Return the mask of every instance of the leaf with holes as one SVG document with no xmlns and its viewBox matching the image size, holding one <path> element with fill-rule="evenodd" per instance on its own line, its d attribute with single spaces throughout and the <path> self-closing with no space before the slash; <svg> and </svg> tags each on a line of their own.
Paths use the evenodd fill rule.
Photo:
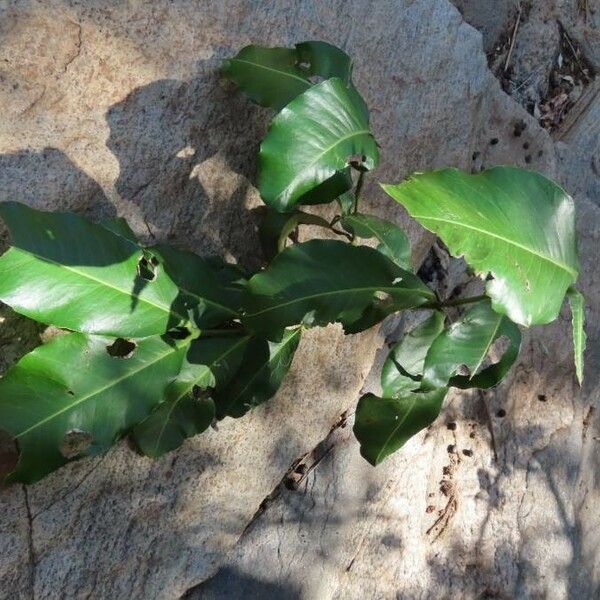
<svg viewBox="0 0 600 600">
<path fill-rule="evenodd" d="M 235 57 L 224 61 L 222 69 L 223 74 L 234 82 L 256 103 L 279 110 L 300 94 L 307 90 L 313 85 L 310 78 L 317 76 L 326 79 L 337 76 L 344 81 L 346 85 L 351 85 L 352 62 L 349 56 L 338 48 L 325 42 L 311 41 L 297 44 L 295 48 L 270 48 L 251 45 L 243 48 Z"/>
<path fill-rule="evenodd" d="M 252 329 L 265 335 L 271 339 L 278 339 L 283 328 L 301 323 L 307 326 L 325 325 L 337 321 L 345 325 L 352 325 L 370 311 L 375 301 L 381 311 L 377 316 L 381 317 L 401 309 L 416 307 L 434 299 L 435 294 L 414 275 L 404 270 L 376 250 L 365 246 L 356 246 L 335 240 L 312 240 L 305 243 L 293 245 L 280 253 L 264 271 L 253 276 L 248 283 L 243 322 Z"/>
<path fill-rule="evenodd" d="M 413 436 L 433 422 L 439 414 L 447 389 L 443 388 L 434 391 L 417 393 L 413 392 L 407 392 L 396 398 L 381 398 L 371 394 L 367 394 L 361 397 L 358 403 L 353 430 L 356 437 L 360 444 L 361 455 L 371 464 L 375 466 L 382 462 L 385 458 L 400 448 Z"/>
<path fill-rule="evenodd" d="M 160 258 L 168 275 L 177 285 L 180 291 L 179 302 L 191 313 L 197 326 L 201 328 L 209 328 L 229 320 L 239 317 L 241 302 L 245 284 L 245 279 L 237 267 L 223 262 L 219 265 L 214 261 L 210 262 L 194 253 L 177 249 L 164 245 L 160 245 L 147 249 Z"/>
<path fill-rule="evenodd" d="M 261 145 L 260 156 L 259 188 L 264 202 L 270 207 L 281 212 L 290 212 L 295 205 L 305 203 L 303 197 L 328 181 L 337 174 L 348 170 L 348 164 L 357 158 L 363 168 L 370 170 L 378 164 L 379 156 L 376 142 L 369 128 L 368 120 L 361 107 L 358 94 L 352 89 L 347 87 L 341 79 L 333 78 L 316 85 L 293 100 L 273 119 L 268 134 Z M 310 196 L 309 203 L 325 203 L 333 200 L 349 188 L 336 187 L 317 197 Z"/>
<path fill-rule="evenodd" d="M 44 323 L 87 333 L 139 337 L 162 333 L 186 320 L 187 316 L 175 304 L 180 291 L 158 262 L 153 264 L 145 251 L 125 237 L 72 213 L 50 213 L 35 210 L 19 203 L 5 202 L 0 204 L 0 213 L 11 234 L 13 246 L 0 259 L 0 300 L 10 306 L 17 312 Z"/>
<path fill-rule="evenodd" d="M 290 367 L 301 336 L 301 328 L 286 330 L 280 342 L 271 342 L 259 337 L 252 338 L 246 346 L 241 365 L 235 376 L 229 385 L 222 387 L 218 385 L 213 394 L 216 403 L 218 419 L 226 416 L 241 417 L 249 410 L 265 402 L 275 395 Z"/>
<path fill-rule="evenodd" d="M 584 296 L 576 289 L 572 286 L 568 291 L 568 297 L 572 314 L 572 323 L 574 354 L 574 359 L 577 378 L 581 386 L 583 381 L 584 361 L 584 353 L 586 346 L 587 337 L 584 328 L 585 323 L 584 304 Z"/>
<path fill-rule="evenodd" d="M 433 342 L 443 330 L 445 317 L 441 312 L 435 311 L 430 317 L 405 334 L 399 342 L 393 346 L 382 368 L 381 377 L 382 395 L 389 398 L 400 396 L 407 392 L 413 391 L 419 388 L 426 355 Z"/>
<path fill-rule="evenodd" d="M 445 329 L 432 343 L 425 358 L 422 385 L 422 389 L 434 389 L 449 385 L 462 388 L 475 387 L 485 389 L 496 385 L 508 371 L 518 356 L 521 342 L 521 334 L 518 327 L 506 317 L 493 311 L 489 301 L 485 300 L 474 305 L 458 320 Z M 502 337 L 507 337 L 508 346 L 499 361 L 478 372 L 488 354 L 493 343 Z M 470 375 L 452 377 L 462 365 L 469 369 Z"/>
<path fill-rule="evenodd" d="M 400 266 L 411 271 L 413 270 L 411 259 L 411 251 L 409 239 L 402 229 L 393 223 L 372 215 L 360 214 L 353 214 L 343 216 L 340 221 L 345 230 L 360 238 L 375 238 L 380 242 L 376 249 L 387 256 Z"/>
<path fill-rule="evenodd" d="M 579 272 L 575 233 L 574 204 L 569 195 L 557 185 L 539 174 L 511 167 L 496 167 L 474 175 L 469 175 L 455 169 L 450 169 L 415 175 L 403 184 L 383 186 L 386 192 L 405 207 L 412 217 L 443 240 L 453 255 L 462 256 L 481 275 L 491 274 L 494 278 L 487 282 L 486 290 L 492 301 L 494 310 L 525 326 L 550 322 L 557 317 L 568 287 L 577 279 Z"/>
<path fill-rule="evenodd" d="M 242 337 L 202 338 L 193 341 L 184 360 L 182 368 L 176 380 L 169 385 L 165 393 L 165 401 L 157 406 L 148 417 L 133 428 L 133 437 L 139 448 L 147 455 L 156 458 L 179 447 L 186 439 L 202 432 L 209 427 L 215 417 L 215 406 L 209 388 L 226 386 L 239 369 L 249 337 Z"/>
<path fill-rule="evenodd" d="M 154 336 L 131 342 L 118 344 L 119 350 L 114 349 L 115 340 L 111 338 L 74 333 L 60 336 L 23 357 L 0 381 L 0 428 L 16 439 L 20 451 L 19 464 L 7 480 L 32 483 L 71 460 L 104 452 L 138 422 L 144 419 L 162 399 L 166 388 L 179 372 L 186 346 Z"/>
</svg>

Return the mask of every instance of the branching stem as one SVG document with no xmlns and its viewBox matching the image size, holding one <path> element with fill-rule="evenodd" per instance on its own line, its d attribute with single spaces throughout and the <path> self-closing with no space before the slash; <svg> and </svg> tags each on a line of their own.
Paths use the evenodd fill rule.
<svg viewBox="0 0 600 600">
<path fill-rule="evenodd" d="M 480 295 L 476 296 L 455 299 L 442 302 L 437 301 L 428 303 L 420 306 L 419 309 L 440 309 L 471 304 L 483 301 L 489 298 L 485 295 Z"/>
<path fill-rule="evenodd" d="M 355 196 L 353 212 L 356 215 L 358 211 L 358 205 L 363 185 L 365 172 L 364 170 L 360 170 L 355 190 Z"/>
</svg>

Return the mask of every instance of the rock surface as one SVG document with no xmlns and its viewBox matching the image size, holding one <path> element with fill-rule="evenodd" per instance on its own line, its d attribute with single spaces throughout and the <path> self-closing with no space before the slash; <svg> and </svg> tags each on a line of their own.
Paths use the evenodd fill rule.
<svg viewBox="0 0 600 600">
<path fill-rule="evenodd" d="M 201 582 L 195 597 L 264 598 L 441 597 L 474 597 L 519 591 L 539 598 L 565 572 L 583 594 L 598 582 L 592 528 L 597 525 L 594 438 L 597 425 L 585 402 L 573 384 L 566 318 L 531 337 L 511 383 L 482 400 L 454 397 L 437 425 L 376 471 L 360 460 L 349 427 L 329 430 L 355 404 L 382 340 L 376 331 L 345 339 L 336 327 L 311 332 L 303 341 L 285 385 L 274 400 L 241 420 L 228 420 L 155 463 L 135 455 L 123 443 L 104 457 L 77 462 L 32 487 L 12 487 L 0 493 L 0 598 L 177 598 Z M 17 199 L 45 209 L 73 209 L 98 219 L 114 213 L 127 217 L 141 237 L 168 241 L 204 253 L 219 253 L 254 268 L 262 262 L 249 209 L 260 203 L 253 181 L 256 151 L 269 118 L 218 77 L 219 62 L 247 43 L 289 44 L 306 39 L 325 39 L 341 46 L 356 58 L 356 81 L 371 106 L 373 126 L 382 150 L 381 181 L 397 181 L 412 171 L 448 165 L 476 169 L 498 163 L 524 164 L 530 153 L 535 167 L 553 176 L 556 167 L 552 139 L 500 89 L 487 67 L 480 36 L 446 0 L 293 2 L 195 1 L 11 1 L 0 2 L 0 199 Z M 363 194 L 372 212 L 407 224 L 420 259 L 430 242 L 371 181 Z M 315 462 L 331 441 L 332 447 L 294 492 L 280 494 L 261 514 L 254 514 L 298 458 Z M 586 256 L 590 257 L 598 209 L 582 200 Z M 483 402 L 492 411 L 504 407 L 509 416 L 491 421 L 499 459 L 493 460 Z M 598 282 L 591 277 L 586 286 L 592 308 L 589 317 L 598 332 Z M 449 442 L 473 449 L 473 457 L 446 454 Z M 446 494 L 438 490 L 444 466 L 450 466 Z M 446 430 L 445 419 L 457 420 L 457 431 Z M 440 509 L 446 517 L 429 534 Z M 559 581 L 555 597 L 567 598 Z"/>
</svg>

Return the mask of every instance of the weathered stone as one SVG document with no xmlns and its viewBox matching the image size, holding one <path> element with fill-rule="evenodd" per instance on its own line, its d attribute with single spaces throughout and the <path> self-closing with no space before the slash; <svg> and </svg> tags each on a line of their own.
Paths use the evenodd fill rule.
<svg viewBox="0 0 600 600">
<path fill-rule="evenodd" d="M 516 0 L 452 0 L 452 2 L 459 10 L 465 21 L 480 31 L 483 37 L 483 44 L 485 52 L 489 53 L 494 51 L 494 46 L 506 32 L 509 26 L 517 13 L 519 2 Z"/>
<path fill-rule="evenodd" d="M 373 126 L 382 148 L 383 161 L 376 178 L 395 182 L 414 170 L 450 165 L 475 169 L 506 162 L 524 165 L 530 153 L 533 167 L 552 174 L 555 163 L 550 139 L 525 112 L 504 95 L 486 67 L 480 37 L 445 0 L 259 2 L 219 1 L 95 2 L 14 0 L 1 3 L 0 85 L 0 194 L 46 209 L 76 209 L 98 219 L 114 212 L 129 219 L 136 233 L 147 239 L 165 240 L 204 253 L 219 253 L 253 268 L 262 262 L 249 209 L 260 203 L 252 182 L 258 144 L 270 114 L 251 105 L 217 74 L 220 61 L 248 43 L 289 44 L 306 39 L 325 39 L 342 46 L 356 58 L 356 81 L 371 106 Z M 12 487 L 0 493 L 0 590 L 18 598 L 174 598 L 216 573 L 259 507 L 295 459 L 312 450 L 342 414 L 355 403 L 382 339 L 374 331 L 346 339 L 332 326 L 305 336 L 284 387 L 274 400 L 241 420 L 228 420 L 155 463 L 134 454 L 123 443 L 104 457 L 76 462 L 31 488 Z M 405 465 L 401 485 L 412 493 L 397 500 L 410 532 L 421 532 L 425 493 L 435 493 L 447 435 L 440 425 L 438 434 L 413 441 L 406 452 L 376 472 L 358 459 L 355 442 L 340 444 L 339 455 L 349 449 L 345 484 L 363 492 L 350 498 L 344 531 L 365 550 L 378 539 L 369 535 L 369 516 L 387 510 L 384 498 L 395 490 L 380 487 L 395 465 Z M 316 564 L 329 572 L 322 582 L 305 583 L 342 595 L 352 593 L 338 583 L 339 565 L 331 557 L 338 537 L 321 512 L 306 516 L 325 532 L 322 551 L 314 544 Z M 384 196 L 372 176 L 363 193 L 369 210 L 407 225 L 421 259 L 430 239 Z M 494 473 L 479 416 L 473 416 L 481 436 L 474 463 Z M 499 536 L 488 534 L 484 541 L 501 554 L 514 537 L 508 528 Z M 476 473 L 465 458 L 460 466 L 471 491 L 476 489 Z M 401 534 L 386 531 L 384 548 L 393 556 Z M 369 554 L 348 572 L 350 579 L 377 556 Z M 515 483 L 522 486 L 526 464 L 520 461 Z M 506 568 L 517 571 L 521 563 L 509 553 Z M 285 584 L 306 590 L 290 571 Z M 523 121 L 528 127 L 516 138 L 515 126 Z M 498 520 L 515 517 L 497 508 Z M 548 415 L 551 428 L 564 417 Z M 540 405 L 528 400 L 518 411 Z M 520 458 L 522 447 L 514 442 L 514 455 Z M 373 572 L 363 576 L 375 585 Z"/>
<path fill-rule="evenodd" d="M 590 351 L 587 355 L 587 383 L 582 394 L 574 382 L 568 313 L 552 326 L 534 330 L 526 338 L 520 360 L 508 381 L 492 393 L 451 393 L 438 420 L 375 470 L 361 458 L 349 424 L 332 432 L 302 470 L 306 475 L 293 490 L 282 484 L 270 505 L 246 531 L 230 557 L 215 576 L 197 587 L 189 597 L 198 600 L 302 598 L 308 600 L 370 598 L 550 598 L 554 599 L 595 598 L 600 592 L 600 564 L 597 550 L 600 539 L 600 486 L 597 480 L 600 422 L 594 402 L 600 388 L 599 363 L 600 286 L 597 274 L 582 283 L 589 305 L 587 312 Z M 581 246 L 586 272 L 593 272 L 600 210 L 581 196 L 578 200 Z"/>
</svg>

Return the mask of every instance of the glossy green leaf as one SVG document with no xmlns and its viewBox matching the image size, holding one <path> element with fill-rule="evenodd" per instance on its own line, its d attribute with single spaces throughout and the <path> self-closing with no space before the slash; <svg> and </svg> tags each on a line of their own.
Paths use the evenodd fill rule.
<svg viewBox="0 0 600 600">
<path fill-rule="evenodd" d="M 137 237 L 125 219 L 121 217 L 115 217 L 103 221 L 99 224 L 116 234 L 121 236 L 135 244 L 139 244 Z"/>
<path fill-rule="evenodd" d="M 392 348 L 382 368 L 381 379 L 382 393 L 384 397 L 392 398 L 420 388 L 420 379 L 423 373 L 425 358 L 433 342 L 444 329 L 444 314 L 435 310 L 432 315 L 403 336 L 401 340 Z"/>
<path fill-rule="evenodd" d="M 351 85 L 352 67 L 352 61 L 349 55 L 337 47 L 326 42 L 318 41 L 307 41 L 296 45 L 299 60 L 304 66 L 309 75 L 328 79 L 335 77 L 342 79 L 346 85 Z"/>
<path fill-rule="evenodd" d="M 439 414 L 447 389 L 444 388 L 424 393 L 407 392 L 398 398 L 380 398 L 372 394 L 367 394 L 361 397 L 358 403 L 353 431 L 360 444 L 361 455 L 371 464 L 375 466 L 384 460 L 388 456 L 403 446 L 406 441 L 433 422 Z"/>
<path fill-rule="evenodd" d="M 340 221 L 345 230 L 355 235 L 360 238 L 375 238 L 380 242 L 377 249 L 402 267 L 409 270 L 413 270 L 411 259 L 411 251 L 409 239 L 402 229 L 393 223 L 372 215 L 358 214 L 350 214 L 342 217 Z"/>
<path fill-rule="evenodd" d="M 216 404 L 218 417 L 223 418 L 224 416 L 241 417 L 249 410 L 268 400 L 275 395 L 290 367 L 301 336 L 301 328 L 286 330 L 280 342 L 270 342 L 262 338 L 256 337 L 252 338 L 246 346 L 241 365 L 234 378 L 228 386 L 216 388 L 213 394 Z"/>
<path fill-rule="evenodd" d="M 301 323 L 307 326 L 325 325 L 336 320 L 347 326 L 357 321 L 371 308 L 375 299 L 380 301 L 379 308 L 384 307 L 387 314 L 402 309 L 419 306 L 434 299 L 434 294 L 414 275 L 400 267 L 374 249 L 333 240 L 312 240 L 305 243 L 293 245 L 280 253 L 264 271 L 255 275 L 249 280 L 243 322 L 253 330 L 262 333 L 271 339 L 276 339 L 283 328 Z"/>
<path fill-rule="evenodd" d="M 266 258 L 271 259 L 284 249 L 287 238 L 294 232 L 299 225 L 314 225 L 329 229 L 329 222 L 320 216 L 298 211 L 291 213 L 280 213 L 276 211 L 267 209 L 266 213 L 259 228 L 259 236 L 262 248 Z"/>
<path fill-rule="evenodd" d="M 40 346 L 20 360 L 0 381 L 0 427 L 16 439 L 20 452 L 19 462 L 9 481 L 34 482 L 72 459 L 104 452 L 138 422 L 144 419 L 155 405 L 161 401 L 166 388 L 179 372 L 186 347 L 155 336 L 120 344 L 127 349 L 123 356 L 110 356 L 108 347 L 114 348 L 115 339 L 74 333 L 57 337 L 48 344 Z"/>
<path fill-rule="evenodd" d="M 300 94 L 312 86 L 311 77 L 317 76 L 327 79 L 337 76 L 350 86 L 352 66 L 350 57 L 340 49 L 325 42 L 310 41 L 298 44 L 293 48 L 269 48 L 251 45 L 242 49 L 234 58 L 224 61 L 222 69 L 224 75 L 236 83 L 256 103 L 279 110 Z"/>
<path fill-rule="evenodd" d="M 465 312 L 462 317 L 444 330 L 432 343 L 425 358 L 422 385 L 423 389 L 433 389 L 449 385 L 464 388 L 472 387 L 487 388 L 494 386 L 501 380 L 517 358 L 520 349 L 521 335 L 518 327 L 506 317 L 492 310 L 488 300 L 475 304 Z M 500 361 L 478 372 L 494 342 L 504 336 L 508 339 L 509 344 Z M 462 365 L 467 367 L 471 375 L 452 377 Z"/>
<path fill-rule="evenodd" d="M 158 263 L 151 274 L 142 268 L 145 258 L 144 250 L 123 236 L 72 213 L 53 213 L 38 211 L 15 202 L 2 202 L 0 206 L 0 214 L 11 232 L 13 246 L 0 259 L 0 299 L 17 312 L 44 323 L 88 333 L 139 337 L 163 333 L 188 318 L 174 305 L 179 293 L 176 286 Z"/>
<path fill-rule="evenodd" d="M 296 204 L 303 202 L 302 197 L 346 168 L 355 157 L 359 157 L 365 168 L 370 170 L 377 165 L 379 158 L 378 149 L 355 91 L 347 87 L 341 79 L 333 78 L 314 86 L 293 100 L 273 119 L 269 132 L 261 145 L 260 158 L 259 188 L 263 199 L 268 206 L 280 212 L 290 212 Z M 327 202 L 332 200 L 345 190 L 335 189 L 335 195 L 322 195 L 320 201 Z M 315 198 L 311 198 L 312 203 L 316 202 Z"/>
<path fill-rule="evenodd" d="M 180 290 L 179 302 L 183 304 L 193 315 L 196 325 L 201 328 L 209 328 L 229 320 L 239 317 L 245 281 L 238 269 L 234 266 L 226 263 L 218 265 L 191 252 L 180 250 L 164 245 L 149 247 L 149 251 L 160 258 L 168 275 L 176 283 Z"/>
<path fill-rule="evenodd" d="M 453 255 L 462 256 L 482 276 L 493 275 L 486 287 L 487 294 L 492 298 L 494 310 L 525 326 L 548 323 L 557 317 L 567 289 L 577 278 L 579 271 L 576 243 L 573 200 L 559 186 L 539 174 L 511 167 L 497 167 L 475 175 L 469 175 L 454 169 L 418 174 L 401 184 L 383 186 L 386 192 L 405 207 L 412 217 L 443 240 Z"/>
<path fill-rule="evenodd" d="M 215 405 L 207 389 L 227 385 L 239 368 L 249 337 L 201 338 L 193 341 L 184 360 L 182 368 L 176 380 L 167 387 L 165 394 L 165 401 L 157 406 L 148 417 L 133 428 L 133 438 L 142 452 L 151 457 L 158 457 L 177 448 L 188 438 L 200 433 L 209 427 L 215 417 Z"/>
<path fill-rule="evenodd" d="M 587 338 L 584 327 L 585 323 L 584 302 L 585 304 L 584 296 L 576 288 L 572 287 L 568 291 L 568 296 L 572 314 L 573 346 L 574 344 L 574 358 L 577 378 L 581 386 L 583 381 L 584 361 L 584 354 Z"/>
<path fill-rule="evenodd" d="M 353 184 L 351 171 L 351 167 L 345 167 L 321 183 L 318 184 L 305 193 L 297 200 L 296 205 L 315 205 L 328 203 L 346 193 L 351 189 Z"/>
</svg>

